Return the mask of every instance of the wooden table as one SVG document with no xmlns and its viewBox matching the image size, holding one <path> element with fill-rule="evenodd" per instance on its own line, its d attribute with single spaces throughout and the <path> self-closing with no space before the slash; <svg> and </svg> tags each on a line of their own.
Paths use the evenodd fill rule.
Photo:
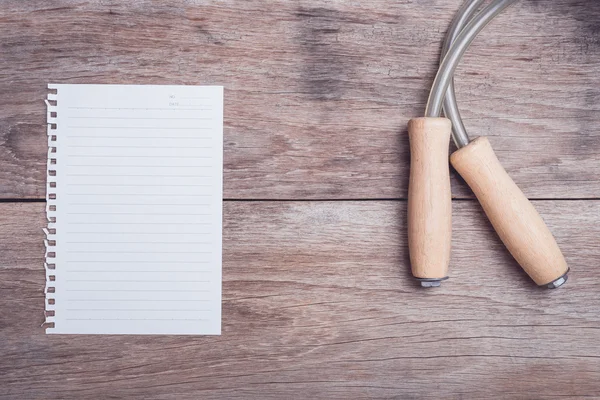
<svg viewBox="0 0 600 400">
<path fill-rule="evenodd" d="M 461 0 L 395 1 L 227 1 L 3 0 L 0 4 L 0 198 L 0 399 L 130 399 L 451 398 L 455 399 L 593 397 L 600 395 L 600 29 L 600 2 L 579 0 L 521 1 L 489 26 L 469 51 L 457 76 L 458 96 L 467 126 L 474 136 L 487 135 L 509 173 L 534 203 L 556 237 L 572 269 L 568 284 L 555 292 L 535 287 L 505 250 L 466 184 L 453 174 L 453 244 L 450 279 L 440 289 L 422 290 L 411 278 L 407 253 L 406 208 L 409 152 L 405 127 L 409 118 L 421 115 L 435 71 L 443 35 Z M 46 141 L 44 100 L 46 83 L 224 84 L 225 89 L 223 333 L 221 337 L 143 336 L 46 336 L 42 328 L 44 303 L 43 243 Z"/>
</svg>

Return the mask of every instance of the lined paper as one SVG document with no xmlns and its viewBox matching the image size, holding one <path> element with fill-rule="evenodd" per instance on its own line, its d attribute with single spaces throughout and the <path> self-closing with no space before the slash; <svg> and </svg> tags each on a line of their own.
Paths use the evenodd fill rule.
<svg viewBox="0 0 600 400">
<path fill-rule="evenodd" d="M 222 188 L 222 145 L 223 87 L 96 85 L 48 85 L 55 94 L 49 94 L 49 135 L 50 139 L 49 170 L 56 170 L 55 176 L 49 178 L 49 208 L 54 205 L 57 209 L 47 215 L 57 221 L 49 224 L 50 254 L 48 275 L 55 278 L 49 282 L 48 308 L 54 315 L 47 319 L 55 324 L 46 333 L 91 334 L 220 334 L 221 316 Z"/>
</svg>

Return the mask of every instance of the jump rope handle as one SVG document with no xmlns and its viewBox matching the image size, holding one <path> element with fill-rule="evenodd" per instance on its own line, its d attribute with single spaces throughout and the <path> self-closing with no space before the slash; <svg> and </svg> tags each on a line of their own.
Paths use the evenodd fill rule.
<svg viewBox="0 0 600 400">
<path fill-rule="evenodd" d="M 566 281 L 567 264 L 552 234 L 534 207 L 506 172 L 497 158 L 487 138 L 479 137 L 451 155 L 450 160 L 453 166 L 469 185 L 477 197 L 494 228 L 509 251 L 531 278 L 539 285 L 546 285 L 552 288 L 559 286 Z"/>
<path fill-rule="evenodd" d="M 408 202 L 408 237 L 412 274 L 421 281 L 421 285 L 426 287 L 439 286 L 441 281 L 447 278 L 450 257 L 451 237 L 451 215 L 452 209 L 448 157 L 448 151 L 451 132 L 451 121 L 445 118 L 432 118 L 426 117 L 409 120 L 408 128 L 411 157 Z"/>
</svg>

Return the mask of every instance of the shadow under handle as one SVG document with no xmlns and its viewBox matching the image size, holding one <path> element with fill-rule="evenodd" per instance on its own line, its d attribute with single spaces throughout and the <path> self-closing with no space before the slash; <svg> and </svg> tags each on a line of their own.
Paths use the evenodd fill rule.
<svg viewBox="0 0 600 400">
<path fill-rule="evenodd" d="M 422 286 L 439 286 L 440 281 L 447 278 L 450 257 L 451 237 L 451 213 L 452 209 L 449 173 L 448 152 L 451 129 L 451 122 L 445 118 L 424 117 L 410 120 L 408 127 L 411 157 L 408 202 L 408 237 L 412 274 L 421 281 Z M 429 285 L 425 283 L 431 281 Z"/>
<path fill-rule="evenodd" d="M 550 285 L 568 272 L 568 266 L 552 234 L 534 207 L 506 172 L 497 158 L 487 138 L 479 137 L 455 152 L 450 157 L 451 163 L 472 189 L 497 233 L 511 254 L 537 285 Z"/>
</svg>

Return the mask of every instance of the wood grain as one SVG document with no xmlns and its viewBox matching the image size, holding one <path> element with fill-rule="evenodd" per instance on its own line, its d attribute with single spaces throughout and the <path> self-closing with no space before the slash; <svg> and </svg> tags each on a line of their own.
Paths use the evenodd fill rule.
<svg viewBox="0 0 600 400">
<path fill-rule="evenodd" d="M 407 198 L 409 153 L 405 125 L 410 118 L 421 116 L 437 62 L 444 33 L 461 0 L 396 1 L 379 0 L 364 2 L 313 0 L 271 2 L 266 0 L 174 1 L 80 1 L 4 0 L 0 7 L 0 92 L 0 195 L 4 198 L 44 198 L 46 141 L 44 102 L 46 83 L 220 84 L 225 86 L 225 198 L 240 199 L 276 199 Z M 600 137 L 598 133 L 600 94 L 600 2 L 575 0 L 538 1 L 523 0 L 492 23 L 474 43 L 457 75 L 458 101 L 472 135 L 487 135 L 509 173 L 529 198 L 600 198 Z M 464 183 L 453 177 L 454 197 L 473 197 Z"/>
<path fill-rule="evenodd" d="M 443 279 L 448 276 L 448 272 L 451 248 L 452 224 L 452 213 L 451 192 L 449 174 L 449 166 L 446 156 L 451 134 L 452 124 L 450 120 L 445 118 L 426 118 L 422 117 L 409 120 L 408 129 L 411 157 L 408 199 L 407 205 L 408 209 L 407 221 L 409 252 L 412 272 L 415 277 L 422 279 Z"/>
<path fill-rule="evenodd" d="M 42 226 L 44 221 L 43 203 L 0 204 L 3 225 L 0 231 L 0 294 L 3 300 L 0 316 L 0 399 L 72 398 L 185 399 L 377 398 L 430 399 L 595 397 L 600 391 L 600 273 L 600 201 L 534 202 L 559 242 L 573 271 L 565 287 L 552 291 L 539 289 L 522 271 L 493 232 L 478 204 L 473 201 L 454 201 L 454 231 L 450 278 L 440 289 L 422 290 L 411 277 L 406 246 L 406 201 L 371 201 L 367 202 L 226 202 L 224 208 L 223 333 L 222 337 L 46 336 L 40 326 L 43 320 Z"/>
<path fill-rule="evenodd" d="M 514 261 L 492 229 L 477 202 L 453 201 L 453 239 L 449 280 L 439 289 L 423 291 L 410 276 L 405 201 L 225 201 L 223 311 L 222 337 L 46 336 L 43 330 L 43 203 L 0 202 L 0 399 L 91 398 L 163 399 L 400 398 L 439 399 L 595 397 L 600 393 L 600 273 L 600 179 L 600 84 L 600 2 L 575 0 L 523 0 L 487 27 L 471 48 L 457 74 L 458 101 L 472 136 L 486 135 L 509 174 L 529 198 L 572 199 L 567 201 L 533 201 L 554 234 L 572 270 L 568 284 L 555 291 L 539 290 Z M 224 196 L 229 199 L 406 199 L 409 173 L 408 119 L 422 115 L 445 31 L 461 0 L 393 1 L 219 1 L 5 0 L 0 3 L 0 199 L 44 199 L 46 150 L 45 97 L 47 83 L 222 84 L 225 88 Z M 451 188 L 456 199 L 474 197 L 465 183 L 454 175 Z"/>
<path fill-rule="evenodd" d="M 473 190 L 492 225 L 507 248 L 531 278 L 539 285 L 547 285 L 554 282 L 568 272 L 568 266 L 551 232 L 535 208 L 505 171 L 499 162 L 487 138 L 479 137 L 452 154 L 450 159 L 452 164 Z"/>
</svg>

